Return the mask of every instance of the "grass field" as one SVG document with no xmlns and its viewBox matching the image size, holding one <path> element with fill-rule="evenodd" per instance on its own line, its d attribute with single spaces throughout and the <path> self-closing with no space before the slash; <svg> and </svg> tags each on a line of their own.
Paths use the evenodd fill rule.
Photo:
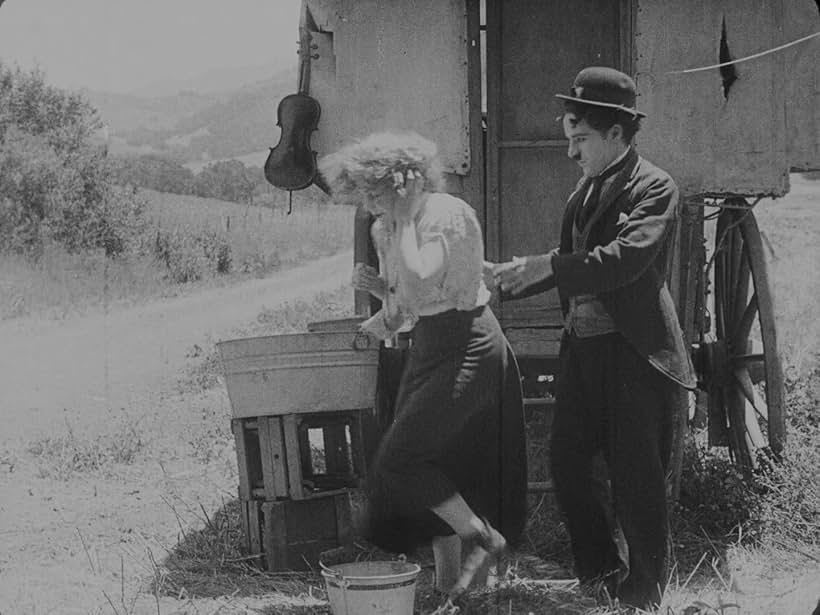
<svg viewBox="0 0 820 615">
<path fill-rule="evenodd" d="M 144 233 L 132 239 L 133 249 L 121 258 L 109 259 L 101 253 L 70 254 L 58 246 L 48 245 L 38 261 L 6 254 L 0 262 L 0 320 L 31 316 L 59 319 L 114 305 L 131 304 L 192 291 L 198 288 L 229 284 L 251 277 L 261 277 L 272 271 L 352 248 L 354 208 L 300 199 L 289 216 L 282 207 L 249 206 L 198 197 L 143 191 L 140 196 L 146 201 L 146 227 Z M 230 265 L 225 272 L 218 271 L 210 252 L 220 248 L 229 256 Z M 165 242 L 166 263 L 157 258 L 158 238 Z"/>
</svg>

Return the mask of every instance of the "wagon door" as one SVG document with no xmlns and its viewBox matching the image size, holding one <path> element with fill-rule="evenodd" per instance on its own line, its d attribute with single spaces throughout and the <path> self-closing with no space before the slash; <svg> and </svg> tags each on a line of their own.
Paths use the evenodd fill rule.
<svg viewBox="0 0 820 615">
<path fill-rule="evenodd" d="M 632 20 L 629 2 L 606 0 L 516 1 L 486 0 L 487 80 L 487 190 L 486 228 L 487 253 L 489 260 L 504 261 L 516 256 L 544 252 L 558 245 L 560 221 L 567 197 L 580 177 L 578 166 L 566 156 L 567 143 L 559 120 L 563 105 L 553 94 L 568 91 L 576 73 L 587 64 L 613 66 L 629 72 L 631 29 Z M 499 308 L 504 327 L 538 327 L 561 326 L 561 315 L 556 292 L 531 298 L 504 302 Z"/>
</svg>

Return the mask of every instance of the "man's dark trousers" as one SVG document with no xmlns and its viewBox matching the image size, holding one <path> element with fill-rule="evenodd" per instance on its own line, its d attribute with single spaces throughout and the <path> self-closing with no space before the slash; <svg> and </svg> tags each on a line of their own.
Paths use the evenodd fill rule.
<svg viewBox="0 0 820 615">
<path fill-rule="evenodd" d="M 607 586 L 622 603 L 644 608 L 659 603 L 666 582 L 668 551 L 668 523 L 665 476 L 671 449 L 674 410 L 672 403 L 674 388 L 678 386 L 654 368 L 634 350 L 619 332 L 584 338 L 566 333 L 561 346 L 561 365 L 556 394 L 556 413 L 552 430 L 552 470 L 559 503 L 567 519 L 577 573 L 582 582 L 607 577 Z M 593 470 L 593 459 L 600 452 L 607 461 L 609 488 Z"/>
</svg>

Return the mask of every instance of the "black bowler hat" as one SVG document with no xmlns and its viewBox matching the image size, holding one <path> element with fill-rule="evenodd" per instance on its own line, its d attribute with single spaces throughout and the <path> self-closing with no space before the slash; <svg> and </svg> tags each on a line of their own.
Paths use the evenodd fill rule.
<svg viewBox="0 0 820 615">
<path fill-rule="evenodd" d="M 645 113 L 639 111 L 635 108 L 636 96 L 636 85 L 632 78 L 620 71 L 607 67 L 589 67 L 580 71 L 576 77 L 570 95 L 555 94 L 558 98 L 584 104 L 616 109 L 637 117 L 646 117 Z"/>
</svg>

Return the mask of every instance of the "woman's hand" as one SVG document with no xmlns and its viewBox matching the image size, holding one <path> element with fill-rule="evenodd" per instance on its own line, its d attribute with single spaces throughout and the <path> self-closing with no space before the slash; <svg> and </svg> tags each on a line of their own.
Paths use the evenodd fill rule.
<svg viewBox="0 0 820 615">
<path fill-rule="evenodd" d="M 382 308 L 369 318 L 360 324 L 359 330 L 382 340 L 391 339 L 405 323 L 403 314 L 399 311 L 395 311 L 391 316 L 386 309 Z"/>
<path fill-rule="evenodd" d="M 354 268 L 351 278 L 351 284 L 354 289 L 368 292 L 377 298 L 383 300 L 386 290 L 386 281 L 382 278 L 374 267 L 361 263 L 357 263 Z"/>
<path fill-rule="evenodd" d="M 419 171 L 412 169 L 408 169 L 405 174 L 399 171 L 393 174 L 394 185 L 397 195 L 394 208 L 394 213 L 396 220 L 399 224 L 406 224 L 413 220 L 420 210 L 424 199 L 424 177 Z"/>
</svg>

